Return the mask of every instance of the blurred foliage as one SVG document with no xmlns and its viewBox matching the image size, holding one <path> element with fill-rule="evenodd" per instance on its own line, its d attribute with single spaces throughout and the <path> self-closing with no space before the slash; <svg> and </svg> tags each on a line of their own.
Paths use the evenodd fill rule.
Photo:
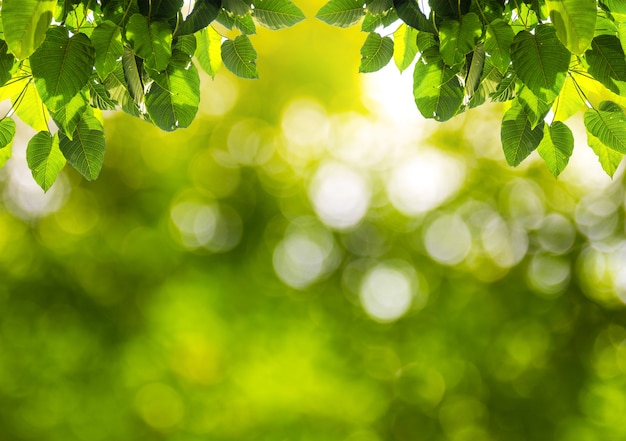
<svg viewBox="0 0 626 441">
<path fill-rule="evenodd" d="M 360 35 L 308 20 L 277 35 L 259 30 L 255 44 L 264 61 L 258 83 L 241 82 L 226 74 L 205 81 L 199 117 L 189 129 L 169 134 L 122 114 L 105 119 L 108 154 L 99 180 L 89 183 L 68 168 L 45 196 L 20 167 L 24 161 L 10 159 L 2 173 L 0 216 L 0 438 L 13 441 L 128 440 L 380 441 L 385 440 L 555 440 L 560 441 L 623 440 L 626 436 L 626 251 L 622 171 L 610 182 L 593 156 L 574 156 L 567 170 L 556 181 L 534 156 L 518 169 L 509 168 L 499 150 L 498 107 L 472 112 L 437 127 L 420 120 L 411 102 L 387 101 L 406 79 L 385 70 L 367 77 L 358 76 Z M 23 157 L 27 136 L 14 142 L 14 157 Z M 312 2 L 304 12 L 310 17 L 322 4 Z M 584 142 L 584 128 L 574 134 Z"/>
</svg>

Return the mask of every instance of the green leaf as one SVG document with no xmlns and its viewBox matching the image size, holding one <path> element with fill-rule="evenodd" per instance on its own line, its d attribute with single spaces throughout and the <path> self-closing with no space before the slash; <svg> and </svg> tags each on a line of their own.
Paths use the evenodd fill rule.
<svg viewBox="0 0 626 441">
<path fill-rule="evenodd" d="M 14 121 L 9 117 L 5 117 L 0 120 L 0 149 L 11 146 L 16 132 L 16 125 Z"/>
<path fill-rule="evenodd" d="M 88 83 L 87 90 L 89 94 L 89 100 L 91 106 L 101 110 L 114 110 L 116 107 L 116 102 L 111 97 L 103 83 L 97 75 L 92 75 Z"/>
<path fill-rule="evenodd" d="M 481 80 L 483 70 L 485 62 L 485 54 L 484 45 L 480 42 L 475 48 L 471 56 L 471 60 L 469 63 L 469 67 L 467 75 L 465 79 L 465 94 L 471 98 L 478 87 Z"/>
<path fill-rule="evenodd" d="M 524 109 L 533 129 L 539 124 L 543 122 L 546 115 L 547 115 L 551 108 L 552 103 L 546 103 L 540 99 L 528 88 L 522 85 L 518 90 L 516 94 L 517 101 L 521 104 Z"/>
<path fill-rule="evenodd" d="M 546 131 L 544 128 L 544 136 L 537 148 L 538 153 L 544 160 L 550 172 L 556 177 L 565 169 L 572 154 L 574 146 L 574 138 L 572 133 L 568 126 L 561 122 L 555 121 Z"/>
<path fill-rule="evenodd" d="M 6 84 L 12 77 L 16 66 L 15 61 L 15 57 L 8 50 L 8 46 L 6 42 L 0 40 L 0 86 Z"/>
<path fill-rule="evenodd" d="M 16 114 L 22 121 L 37 131 L 48 130 L 47 124 L 50 116 L 48 111 L 44 105 L 35 86 L 33 78 L 27 76 L 30 69 L 27 59 L 22 64 L 22 68 L 17 72 L 16 76 L 26 76 L 25 79 L 13 82 L 4 86 L 1 90 L 5 90 L 10 98 Z"/>
<path fill-rule="evenodd" d="M 506 22 L 500 19 L 496 19 L 487 25 L 485 41 L 485 50 L 492 58 L 493 63 L 501 73 L 505 73 L 509 66 L 511 60 L 510 57 L 510 47 L 515 36 L 512 27 Z"/>
<path fill-rule="evenodd" d="M 95 51 L 88 37 L 82 33 L 74 34 L 70 39 L 67 29 L 55 26 L 49 29 L 45 41 L 30 58 L 32 72 L 39 95 L 49 109 L 55 111 L 69 102 L 86 84 L 92 72 L 95 56 Z"/>
<path fill-rule="evenodd" d="M 249 39 L 246 35 L 241 35 L 232 40 L 227 40 L 222 43 L 221 49 L 222 59 L 225 66 L 236 75 L 242 78 L 254 79 L 258 78 L 258 73 L 256 63 L 257 54 L 252 45 Z"/>
<path fill-rule="evenodd" d="M 620 107 L 616 104 L 610 101 L 603 101 L 600 105 L 598 110 L 594 109 L 589 109 L 585 112 L 584 119 L 585 126 L 590 133 L 597 138 L 606 146 L 622 154 L 626 154 L 626 116 Z"/>
<path fill-rule="evenodd" d="M 457 18 L 467 13 L 471 4 L 471 0 L 429 0 L 428 2 L 432 11 L 434 11 L 436 15 L 446 18 Z"/>
<path fill-rule="evenodd" d="M 554 114 L 553 121 L 564 121 L 580 111 L 587 108 L 573 80 L 568 76 L 560 93 L 553 105 L 552 110 Z"/>
<path fill-rule="evenodd" d="M 364 44 L 361 49 L 361 63 L 359 68 L 359 72 L 363 73 L 376 72 L 389 63 L 393 55 L 394 49 L 394 41 L 389 37 L 382 37 L 378 34 L 374 32 L 369 34 Z"/>
<path fill-rule="evenodd" d="M 242 16 L 229 12 L 222 8 L 218 14 L 216 20 L 221 24 L 229 29 L 238 28 L 243 34 L 250 35 L 256 33 L 256 27 L 252 18 L 251 12 Z"/>
<path fill-rule="evenodd" d="M 10 52 L 14 54 L 17 59 L 24 59 L 30 56 L 43 42 L 52 19 L 57 4 L 57 0 L 3 0 L 1 8 L 1 16 L 4 33 L 4 37 L 8 45 Z"/>
<path fill-rule="evenodd" d="M 596 25 L 597 9 L 596 0 L 546 0 L 546 4 L 549 10 L 550 20 L 555 28 L 557 37 L 571 52 L 577 55 L 582 55 L 589 46 L 594 35 Z"/>
<path fill-rule="evenodd" d="M 12 145 L 7 146 L 7 147 L 0 149 L 0 168 L 3 168 L 6 164 L 6 163 L 12 156 Z"/>
<path fill-rule="evenodd" d="M 479 106 L 486 102 L 489 97 L 496 92 L 502 80 L 503 76 L 493 64 L 490 57 L 486 57 L 485 60 L 482 73 L 479 84 L 471 98 L 469 104 L 469 108 L 474 108 Z"/>
<path fill-rule="evenodd" d="M 429 21 L 425 14 L 420 10 L 416 0 L 393 0 L 394 7 L 400 19 L 409 26 L 417 30 L 430 33 L 434 33 L 435 31 L 433 24 Z"/>
<path fill-rule="evenodd" d="M 56 112 L 52 112 L 52 118 L 62 131 L 71 139 L 77 125 L 86 109 L 87 103 L 83 95 L 79 93 L 74 96 L 66 105 L 62 107 Z"/>
<path fill-rule="evenodd" d="M 232 13 L 236 15 L 243 16 L 249 14 L 251 9 L 250 6 L 250 1 L 238 0 L 222 0 L 222 4 L 223 8 Z"/>
<path fill-rule="evenodd" d="M 93 180 L 97 178 L 103 165 L 105 148 L 105 140 L 103 128 L 101 122 L 91 113 L 88 112 L 83 114 L 82 118 L 79 122 L 71 139 L 59 131 L 60 149 L 67 161 L 83 176 L 88 180 Z"/>
<path fill-rule="evenodd" d="M 626 2 L 625 4 L 623 0 L 601 0 L 601 3 L 605 5 L 611 12 L 615 13 L 626 14 Z"/>
<path fill-rule="evenodd" d="M 504 115 L 501 128 L 501 139 L 506 160 L 510 166 L 517 166 L 529 155 L 537 148 L 543 137 L 544 125 L 539 125 L 533 129 L 524 108 L 520 105 L 514 102 L 510 109 Z"/>
<path fill-rule="evenodd" d="M 197 43 L 197 49 L 195 53 L 196 58 L 202 69 L 209 75 L 214 78 L 222 63 L 221 54 L 221 36 L 213 27 L 209 26 L 195 34 Z"/>
<path fill-rule="evenodd" d="M 137 1 L 141 14 L 147 17 L 154 18 L 168 19 L 174 17 L 182 8 L 184 0 L 137 0 Z"/>
<path fill-rule="evenodd" d="M 136 57 L 132 49 L 125 47 L 122 59 L 123 74 L 127 85 L 127 89 L 136 104 L 139 106 L 143 103 L 144 93 L 144 86 L 138 66 Z"/>
<path fill-rule="evenodd" d="M 193 9 L 176 31 L 176 36 L 196 33 L 200 30 L 205 28 L 211 24 L 217 17 L 221 7 L 221 0 L 196 0 Z"/>
<path fill-rule="evenodd" d="M 103 82 L 112 100 L 116 101 L 121 107 L 124 112 L 136 117 L 140 116 L 140 112 L 138 106 L 133 97 L 130 93 L 128 85 L 124 74 L 124 70 L 121 61 L 116 67 L 116 68 Z"/>
<path fill-rule="evenodd" d="M 460 84 L 455 71 L 446 66 L 440 61 L 426 64 L 419 60 L 416 64 L 414 72 L 414 95 L 417 107 L 421 114 L 426 118 L 433 118 L 438 121 L 445 121 L 453 117 L 457 113 L 460 108 L 464 98 L 464 89 Z"/>
<path fill-rule="evenodd" d="M 394 9 L 392 9 L 377 15 L 376 16 L 367 11 L 365 17 L 362 23 L 361 30 L 364 32 L 374 32 L 377 28 L 390 26 L 398 20 L 398 17 Z"/>
<path fill-rule="evenodd" d="M 367 0 L 367 10 L 372 14 L 376 15 L 381 14 L 393 8 L 393 0 Z"/>
<path fill-rule="evenodd" d="M 148 113 L 156 125 L 163 130 L 170 131 L 189 126 L 193 121 L 198 110 L 200 91 L 200 82 L 197 70 L 190 61 L 187 55 L 175 50 L 170 64 L 164 72 L 157 74 L 146 96 L 146 106 Z"/>
<path fill-rule="evenodd" d="M 549 25 L 539 25 L 536 29 L 534 35 L 525 30 L 516 35 L 511 46 L 511 56 L 515 70 L 519 78 L 534 94 L 545 102 L 553 102 L 559 93 L 563 85 L 569 65 L 571 54 L 557 38 L 553 27 Z"/>
<path fill-rule="evenodd" d="M 491 93 L 490 96 L 491 100 L 497 102 L 503 102 L 511 100 L 515 97 L 515 88 L 517 80 L 517 75 L 511 65 L 509 68 L 502 78 L 500 83 L 495 91 L 496 92 Z"/>
<path fill-rule="evenodd" d="M 29 141 L 26 152 L 27 163 L 37 184 L 46 192 L 50 189 L 60 172 L 64 167 L 66 163 L 66 159 L 61 151 L 59 147 L 59 137 L 57 133 L 53 137 L 48 131 L 43 131 L 38 133 Z"/>
<path fill-rule="evenodd" d="M 461 21 L 455 20 L 444 20 L 440 27 L 439 38 L 440 36 L 440 50 L 441 56 L 447 65 L 452 66 L 460 64 L 465 61 L 465 55 L 473 51 L 475 45 L 482 33 L 482 25 L 477 15 L 473 13 L 469 13 L 462 17 Z"/>
<path fill-rule="evenodd" d="M 597 156 L 604 171 L 612 178 L 623 159 L 624 154 L 618 152 L 605 146 L 599 139 L 587 131 L 587 136 L 588 144 Z"/>
<path fill-rule="evenodd" d="M 592 49 L 585 53 L 585 58 L 589 65 L 588 72 L 596 79 L 613 92 L 618 94 L 622 94 L 626 93 L 626 58 L 618 38 L 611 35 L 600 35 L 593 39 L 591 45 Z"/>
<path fill-rule="evenodd" d="M 362 18 L 365 13 L 364 4 L 364 0 L 331 0 L 321 8 L 316 15 L 315 17 L 328 24 L 341 27 L 349 27 L 357 23 Z"/>
<path fill-rule="evenodd" d="M 403 24 L 394 33 L 394 60 L 396 65 L 401 72 L 410 66 L 418 52 L 417 37 L 418 32 L 413 28 Z"/>
<path fill-rule="evenodd" d="M 131 16 L 140 12 L 139 8 L 137 4 L 137 0 L 109 0 L 103 8 L 104 19 L 109 20 L 120 26 L 124 26 L 125 24 Z"/>
<path fill-rule="evenodd" d="M 306 18 L 301 10 L 289 0 L 253 0 L 254 7 L 252 15 L 264 27 L 275 30 L 290 27 Z"/>
<path fill-rule="evenodd" d="M 117 60 L 121 57 L 124 51 L 122 43 L 120 28 L 111 21 L 107 20 L 99 24 L 93 31 L 91 36 L 91 40 L 95 50 L 95 67 L 100 78 L 106 78 L 115 68 Z"/>
<path fill-rule="evenodd" d="M 168 65 L 171 55 L 172 34 L 168 23 L 157 21 L 149 22 L 147 18 L 140 14 L 135 14 L 130 19 L 126 28 L 126 37 L 137 55 L 145 60 L 147 66 L 158 71 L 164 70 Z"/>
</svg>

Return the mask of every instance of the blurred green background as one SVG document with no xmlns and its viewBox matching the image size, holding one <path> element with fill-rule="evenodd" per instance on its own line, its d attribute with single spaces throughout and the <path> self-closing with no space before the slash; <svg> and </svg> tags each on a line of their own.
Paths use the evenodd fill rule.
<svg viewBox="0 0 626 441">
<path fill-rule="evenodd" d="M 444 125 L 423 121 L 412 102 L 411 72 L 400 75 L 393 66 L 367 76 L 357 74 L 364 33 L 330 27 L 312 18 L 323 1 L 297 2 L 310 19 L 280 33 L 261 30 L 252 38 L 259 55 L 260 81 L 243 81 L 223 70 L 214 80 L 204 76 L 200 114 L 190 129 L 169 135 L 120 113 L 106 118 L 107 148 L 105 167 L 98 181 L 86 182 L 68 167 L 45 197 L 33 181 L 24 160 L 25 143 L 33 133 L 21 126 L 11 159 L 0 176 L 0 441 L 133 440 L 396 441 L 585 441 L 626 439 L 626 246 L 623 173 L 609 180 L 586 145 L 583 124 L 576 124 L 577 148 L 567 171 L 556 181 L 535 155 L 516 170 L 507 166 L 500 149 L 498 105 L 462 115 Z"/>
</svg>

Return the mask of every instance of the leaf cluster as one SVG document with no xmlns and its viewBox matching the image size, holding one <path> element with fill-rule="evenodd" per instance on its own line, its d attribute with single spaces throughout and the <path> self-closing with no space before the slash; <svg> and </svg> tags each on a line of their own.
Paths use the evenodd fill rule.
<svg viewBox="0 0 626 441">
<path fill-rule="evenodd" d="M 12 109 L 0 122 L 0 167 L 9 159 L 16 126 L 11 117 L 13 113 L 38 132 L 30 141 L 27 148 L 27 162 L 37 183 L 47 192 L 67 162 L 87 179 L 94 180 L 99 174 L 104 160 L 105 140 L 101 111 L 119 109 L 168 131 L 190 126 L 198 111 L 200 80 L 194 61 L 212 77 L 222 64 L 236 75 L 246 78 L 257 78 L 256 54 L 248 35 L 256 33 L 256 24 L 271 29 L 290 27 L 305 18 L 303 14 L 290 0 L 195 0 L 189 10 L 183 11 L 184 0 L 5 0 L 0 3 L 0 100 L 10 99 Z M 237 30 L 240 35 L 232 39 L 223 37 L 214 26 L 217 22 L 225 30 Z"/>
<path fill-rule="evenodd" d="M 573 151 L 574 137 L 564 121 L 583 110 L 589 145 L 597 155 L 604 170 L 612 177 L 626 151 L 626 55 L 626 2 L 619 0 L 427 0 L 331 0 L 317 12 L 317 18 L 331 25 L 346 27 L 361 23 L 361 30 L 369 33 L 361 49 L 360 72 L 374 72 L 387 65 L 392 58 L 401 72 L 414 64 L 414 96 L 417 107 L 424 117 L 445 121 L 467 110 L 491 102 L 507 102 L 501 126 L 501 139 L 506 160 L 515 167 L 536 150 L 556 177 L 564 170 Z"/>
</svg>

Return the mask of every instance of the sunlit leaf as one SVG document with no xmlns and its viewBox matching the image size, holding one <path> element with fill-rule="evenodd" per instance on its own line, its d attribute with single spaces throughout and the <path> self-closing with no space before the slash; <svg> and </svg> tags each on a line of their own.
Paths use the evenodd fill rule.
<svg viewBox="0 0 626 441">
<path fill-rule="evenodd" d="M 544 127 L 544 136 L 537 148 L 538 153 L 544 160 L 548 169 L 554 176 L 558 176 L 566 167 L 572 154 L 574 146 L 574 138 L 570 129 L 563 123 L 559 121 L 554 121 L 551 126 Z"/>
<path fill-rule="evenodd" d="M 52 118 L 62 131 L 71 139 L 77 125 L 86 109 L 87 103 L 84 97 L 79 93 L 74 96 L 68 103 L 57 111 L 52 113 Z"/>
<path fill-rule="evenodd" d="M 478 87 L 481 80 L 482 75 L 485 62 L 485 54 L 484 45 L 481 43 L 477 45 L 472 54 L 467 75 L 465 79 L 465 92 L 467 96 L 471 98 Z"/>
<path fill-rule="evenodd" d="M 252 15 L 264 27 L 275 30 L 290 27 L 306 18 L 301 10 L 289 0 L 253 0 L 254 7 Z"/>
<path fill-rule="evenodd" d="M 52 135 L 46 131 L 38 133 L 29 141 L 26 152 L 27 163 L 32 173 L 33 178 L 44 191 L 48 191 L 55 181 L 59 173 L 64 167 L 66 163 L 66 159 L 61 151 L 59 147 L 59 138 L 58 134 Z"/>
<path fill-rule="evenodd" d="M 43 42 L 52 19 L 57 4 L 57 0 L 4 0 L 2 3 L 1 17 L 4 34 L 4 38 L 8 44 L 10 52 L 14 54 L 16 58 L 23 59 L 30 56 Z"/>
<path fill-rule="evenodd" d="M 465 55 L 473 51 L 475 45 L 482 33 L 482 25 L 477 15 L 473 13 L 469 13 L 460 20 L 446 20 L 441 24 L 439 33 L 440 39 L 440 54 L 446 64 L 452 66 L 463 63 L 465 59 Z"/>
<path fill-rule="evenodd" d="M 580 111 L 586 108 L 585 103 L 581 97 L 580 93 L 576 87 L 573 80 L 568 76 L 560 93 L 553 105 L 552 110 L 554 113 L 553 121 L 564 121 Z"/>
<path fill-rule="evenodd" d="M 3 149 L 11 145 L 15 136 L 16 129 L 16 125 L 14 121 L 9 117 L 5 117 L 0 120 L 0 149 Z"/>
<path fill-rule="evenodd" d="M 623 159 L 624 155 L 606 146 L 596 137 L 587 130 L 587 142 L 598 158 L 603 170 L 612 178 Z"/>
<path fill-rule="evenodd" d="M 486 26 L 485 51 L 492 57 L 492 61 L 501 73 L 505 73 L 510 63 L 510 47 L 514 38 L 514 33 L 512 27 L 506 22 L 500 19 L 497 19 Z"/>
<path fill-rule="evenodd" d="M 585 126 L 590 133 L 601 141 L 606 146 L 622 154 L 626 154 L 626 116 L 620 106 L 610 101 L 605 101 L 600 104 L 599 109 L 589 109 L 585 112 L 584 119 Z"/>
<path fill-rule="evenodd" d="M 92 43 L 95 49 L 95 67 L 100 78 L 106 78 L 115 68 L 117 60 L 121 57 L 124 51 L 122 43 L 120 28 L 111 21 L 104 21 L 97 26 L 93 31 L 91 38 Z"/>
<path fill-rule="evenodd" d="M 341 27 L 349 27 L 357 23 L 362 18 L 365 13 L 364 4 L 364 0 L 330 0 L 317 12 L 316 17 L 328 24 Z"/>
<path fill-rule="evenodd" d="M 389 37 L 382 37 L 378 34 L 374 32 L 369 34 L 361 49 L 361 63 L 358 71 L 364 73 L 378 71 L 389 63 L 393 55 L 394 47 L 394 41 Z"/>
<path fill-rule="evenodd" d="M 195 53 L 195 57 L 203 70 L 212 77 L 214 77 L 222 64 L 221 53 L 221 49 L 222 37 L 214 28 L 210 26 L 198 32 L 195 35 L 197 43 L 197 49 Z"/>
<path fill-rule="evenodd" d="M 396 65 L 401 72 L 410 66 L 418 52 L 417 41 L 417 37 L 418 31 L 404 24 L 398 28 L 394 34 L 394 60 Z"/>
<path fill-rule="evenodd" d="M 426 64 L 419 60 L 415 65 L 414 78 L 414 95 L 417 107 L 421 114 L 426 118 L 433 118 L 439 121 L 445 121 L 453 117 L 460 108 L 464 97 L 464 89 L 460 84 L 455 71 L 444 65 L 442 61 Z"/>
<path fill-rule="evenodd" d="M 573 53 L 579 55 L 583 53 L 589 46 L 593 37 L 596 26 L 597 7 L 596 0 L 546 0 L 546 4 L 549 10 L 551 23 L 553 24 L 556 30 L 556 34 L 560 41 Z"/>
<path fill-rule="evenodd" d="M 167 67 L 171 54 L 172 33 L 168 24 L 164 22 L 156 21 L 149 22 L 147 18 L 140 14 L 135 14 L 130 19 L 126 28 L 126 36 L 136 54 L 145 60 L 147 66 L 153 69 L 160 71 Z"/>
<path fill-rule="evenodd" d="M 530 89 L 522 85 L 516 93 L 516 98 L 524 109 L 533 129 L 539 124 L 542 123 L 545 117 L 550 110 L 552 103 L 546 103 L 535 95 Z"/>
</svg>

